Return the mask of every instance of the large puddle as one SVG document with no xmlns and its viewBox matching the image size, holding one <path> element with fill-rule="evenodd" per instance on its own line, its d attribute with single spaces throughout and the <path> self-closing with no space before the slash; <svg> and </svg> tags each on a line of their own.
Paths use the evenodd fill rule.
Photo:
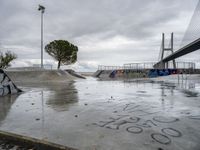
<svg viewBox="0 0 200 150">
<path fill-rule="evenodd" d="M 21 87 L 25 92 L 17 96 L 15 95 L 1 98 L 0 103 L 0 130 L 7 131 L 57 143 L 76 148 L 86 150 L 131 150 L 135 149 L 140 150 L 165 150 L 169 149 L 200 150 L 200 83 L 195 81 L 183 81 L 175 84 L 173 81 L 169 83 L 164 82 L 108 81 L 99 81 L 93 78 L 89 78 L 85 80 L 80 80 L 66 84 L 58 85 L 42 85 L 23 86 Z"/>
</svg>

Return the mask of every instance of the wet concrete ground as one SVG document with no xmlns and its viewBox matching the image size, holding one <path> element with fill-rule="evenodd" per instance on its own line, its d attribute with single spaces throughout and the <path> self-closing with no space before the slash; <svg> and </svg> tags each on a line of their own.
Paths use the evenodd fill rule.
<svg viewBox="0 0 200 150">
<path fill-rule="evenodd" d="M 1 98 L 0 103 L 0 130 L 2 130 L 24 135 L 84 150 L 131 150 L 135 149 L 140 150 L 200 150 L 200 82 L 199 78 L 183 80 L 178 81 L 177 78 L 173 78 L 164 82 L 160 80 L 148 81 L 133 81 L 129 80 L 123 81 L 99 81 L 93 78 L 89 78 L 86 80 L 79 80 L 61 85 L 23 85 L 21 87 L 25 92 L 20 95 Z"/>
</svg>

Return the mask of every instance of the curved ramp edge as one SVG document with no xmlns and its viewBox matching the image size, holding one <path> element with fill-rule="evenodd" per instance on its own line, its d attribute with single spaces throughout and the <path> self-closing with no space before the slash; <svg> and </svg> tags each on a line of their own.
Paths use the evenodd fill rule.
<svg viewBox="0 0 200 150">
<path fill-rule="evenodd" d="M 64 71 L 77 78 L 86 79 L 85 77 L 79 74 L 73 70 L 71 69 L 66 69 L 68 70 L 64 70 Z"/>
</svg>

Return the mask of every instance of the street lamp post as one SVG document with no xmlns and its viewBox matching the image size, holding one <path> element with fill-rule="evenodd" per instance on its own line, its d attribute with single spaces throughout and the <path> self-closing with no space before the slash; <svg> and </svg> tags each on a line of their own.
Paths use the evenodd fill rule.
<svg viewBox="0 0 200 150">
<path fill-rule="evenodd" d="M 43 15 L 45 11 L 45 7 L 41 5 L 39 5 L 38 11 L 41 11 L 41 68 L 43 68 Z"/>
</svg>

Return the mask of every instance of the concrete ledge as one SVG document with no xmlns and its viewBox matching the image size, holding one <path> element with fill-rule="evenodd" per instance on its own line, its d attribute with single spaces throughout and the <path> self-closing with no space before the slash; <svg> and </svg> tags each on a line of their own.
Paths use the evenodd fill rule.
<svg viewBox="0 0 200 150">
<path fill-rule="evenodd" d="M 22 146 L 29 147 L 33 147 L 37 149 L 38 150 L 78 150 L 73 148 L 68 147 L 53 143 L 37 139 L 29 137 L 16 134 L 8 132 L 2 131 L 0 131 L 0 139 Z"/>
</svg>

